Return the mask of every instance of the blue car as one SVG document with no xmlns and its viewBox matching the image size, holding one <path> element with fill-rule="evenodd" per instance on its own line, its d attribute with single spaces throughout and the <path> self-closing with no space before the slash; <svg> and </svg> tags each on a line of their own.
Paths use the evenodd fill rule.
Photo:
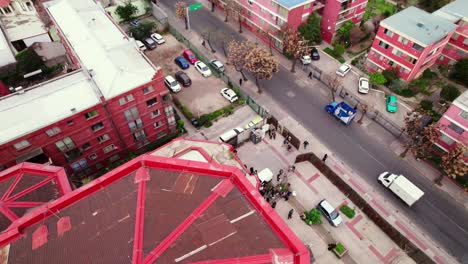
<svg viewBox="0 0 468 264">
<path fill-rule="evenodd" d="M 184 58 L 180 56 L 178 57 L 176 57 L 174 61 L 181 69 L 185 69 L 189 68 L 190 65 L 189 65 L 188 61 Z"/>
</svg>

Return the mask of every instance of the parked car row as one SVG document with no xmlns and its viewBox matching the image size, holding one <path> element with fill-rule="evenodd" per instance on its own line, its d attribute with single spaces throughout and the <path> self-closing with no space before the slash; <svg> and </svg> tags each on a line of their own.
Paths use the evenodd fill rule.
<svg viewBox="0 0 468 264">
<path fill-rule="evenodd" d="M 156 49 L 157 45 L 161 45 L 165 43 L 165 39 L 159 34 L 158 33 L 154 33 L 149 36 L 140 40 L 136 40 L 136 44 L 138 49 L 142 51 L 144 51 L 148 49 L 151 50 Z M 137 19 L 130 21 L 130 26 L 133 27 L 137 27 L 140 25 L 140 21 Z"/>
</svg>

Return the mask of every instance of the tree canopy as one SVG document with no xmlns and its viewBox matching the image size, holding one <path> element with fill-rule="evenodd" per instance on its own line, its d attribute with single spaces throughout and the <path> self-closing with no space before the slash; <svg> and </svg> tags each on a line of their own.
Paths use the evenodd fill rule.
<svg viewBox="0 0 468 264">
<path fill-rule="evenodd" d="M 138 11 L 138 8 L 129 1 L 127 1 L 123 4 L 125 5 L 118 5 L 115 11 L 118 16 L 123 20 L 121 21 L 128 21 L 132 20 Z"/>
<path fill-rule="evenodd" d="M 320 23 L 320 18 L 317 14 L 313 13 L 314 14 L 310 15 L 306 23 L 299 26 L 298 30 L 304 39 L 314 44 L 319 44 L 322 40 L 321 36 Z"/>
<path fill-rule="evenodd" d="M 463 85 L 468 86 L 468 58 L 466 58 L 458 61 L 455 65 L 452 72 L 451 77 L 456 80 L 463 84 Z"/>
</svg>

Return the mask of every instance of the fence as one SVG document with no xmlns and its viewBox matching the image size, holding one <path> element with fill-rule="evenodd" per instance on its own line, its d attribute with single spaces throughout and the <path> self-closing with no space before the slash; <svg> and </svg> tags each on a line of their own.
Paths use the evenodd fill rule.
<svg viewBox="0 0 468 264">
<path fill-rule="evenodd" d="M 155 3 L 151 2 L 152 12 L 153 17 L 161 24 L 161 30 L 165 29 L 169 24 L 168 21 L 168 17 L 166 13 L 157 5 Z"/>
</svg>

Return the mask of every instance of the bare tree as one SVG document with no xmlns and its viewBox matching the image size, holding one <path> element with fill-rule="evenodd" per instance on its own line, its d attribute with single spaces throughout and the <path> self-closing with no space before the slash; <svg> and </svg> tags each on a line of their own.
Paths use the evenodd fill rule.
<svg viewBox="0 0 468 264">
<path fill-rule="evenodd" d="M 269 50 L 271 55 L 273 55 L 272 45 L 274 40 L 273 35 L 278 31 L 276 31 L 272 29 L 268 29 L 264 30 L 259 28 L 257 31 L 260 35 L 268 39 L 268 44 Z"/>
<path fill-rule="evenodd" d="M 202 31 L 200 35 L 202 39 L 202 44 L 205 48 L 206 46 L 205 42 L 206 43 L 208 43 L 208 45 L 212 53 L 214 53 L 217 51 L 213 48 L 212 43 L 212 39 L 215 34 L 213 31 L 208 29 L 209 30 L 206 30 Z"/>
<path fill-rule="evenodd" d="M 404 144 L 405 149 L 400 155 L 400 157 L 405 157 L 409 150 L 418 158 L 423 158 L 427 157 L 432 147 L 434 140 L 440 136 L 440 127 L 436 124 L 432 124 L 425 127 L 422 119 L 425 114 L 421 109 L 417 109 L 407 113 L 407 114 L 404 120 L 404 126 L 402 130 L 407 136 L 407 139 Z"/>
<path fill-rule="evenodd" d="M 442 161 L 441 166 L 448 177 L 454 178 L 466 176 L 468 173 L 468 165 L 465 160 L 466 158 L 465 154 L 468 152 L 468 148 L 465 145 L 456 143 L 458 144 L 444 155 L 442 157 Z M 442 180 L 440 179 L 439 183 Z"/>
<path fill-rule="evenodd" d="M 234 3 L 231 4 L 227 6 L 230 10 L 231 14 L 233 17 L 233 18 L 237 20 L 239 25 L 239 33 L 243 33 L 242 26 L 242 24 L 247 14 L 246 8 L 245 10 L 237 1 L 230 1 Z"/>
<path fill-rule="evenodd" d="M 243 71 L 244 67 L 246 63 L 246 59 L 247 55 L 257 46 L 252 42 L 248 41 L 241 42 L 234 40 L 233 40 L 228 43 L 228 54 L 227 58 L 229 63 L 233 65 L 235 67 L 236 71 L 240 72 L 244 80 L 248 80 L 247 79 Z"/>
<path fill-rule="evenodd" d="M 368 110 L 368 106 L 367 104 L 359 103 L 358 106 L 361 111 L 362 114 L 360 118 L 357 122 L 357 123 L 362 124 L 362 121 L 364 117 Z"/>
<path fill-rule="evenodd" d="M 261 93 L 262 91 L 259 84 L 259 80 L 268 80 L 272 79 L 273 75 L 279 71 L 279 64 L 278 60 L 267 51 L 260 47 L 256 47 L 247 54 L 246 60 L 245 69 L 249 71 L 255 78 L 256 84 L 258 89 L 258 93 Z"/>
<path fill-rule="evenodd" d="M 327 79 L 327 85 L 330 91 L 332 96 L 332 100 L 335 101 L 335 95 L 339 88 L 342 84 L 342 81 L 338 76 L 334 75 L 330 75 Z"/>
<path fill-rule="evenodd" d="M 221 2 L 218 0 L 210 0 L 211 4 L 211 12 L 214 12 L 215 10 L 215 6 Z"/>
<path fill-rule="evenodd" d="M 179 19 L 184 20 L 186 29 L 188 30 L 188 26 L 187 11 L 187 5 L 185 2 L 181 1 L 180 1 L 175 4 L 176 13 L 176 17 Z"/>
<path fill-rule="evenodd" d="M 228 19 L 231 14 L 235 13 L 235 11 L 237 8 L 237 4 L 236 0 L 224 0 L 225 3 L 224 8 L 225 14 L 225 18 L 224 22 L 229 22 Z"/>
<path fill-rule="evenodd" d="M 308 54 L 310 53 L 311 49 L 308 45 L 307 41 L 305 41 L 298 31 L 293 30 L 289 27 L 287 27 L 285 33 L 283 42 L 284 52 L 292 56 L 292 63 L 291 72 L 295 73 L 295 66 L 297 62 L 303 55 Z"/>
</svg>

